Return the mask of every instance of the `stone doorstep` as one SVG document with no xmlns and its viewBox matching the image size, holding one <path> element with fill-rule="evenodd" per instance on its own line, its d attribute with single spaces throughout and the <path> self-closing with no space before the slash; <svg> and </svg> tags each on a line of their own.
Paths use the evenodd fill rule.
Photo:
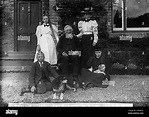
<svg viewBox="0 0 149 117">
<path fill-rule="evenodd" d="M 0 72 L 29 72 L 31 68 L 31 66 L 0 66 Z"/>
<path fill-rule="evenodd" d="M 34 59 L 34 55 L 17 55 L 15 56 L 8 56 L 0 57 L 0 60 L 33 60 Z"/>
<path fill-rule="evenodd" d="M 0 60 L 33 60 L 34 58 L 35 53 L 31 52 L 9 52 L 7 56 L 0 56 Z"/>
<path fill-rule="evenodd" d="M 3 72 L 1 73 L 6 72 L 30 72 L 31 68 L 31 66 L 0 66 L 0 72 Z M 50 66 L 53 67 L 51 68 L 58 69 L 58 67 L 53 65 L 54 66 Z"/>
</svg>

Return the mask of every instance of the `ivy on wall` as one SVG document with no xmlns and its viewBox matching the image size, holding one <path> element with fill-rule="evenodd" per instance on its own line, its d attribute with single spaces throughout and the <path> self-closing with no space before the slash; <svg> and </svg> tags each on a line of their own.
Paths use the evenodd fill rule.
<svg viewBox="0 0 149 117">
<path fill-rule="evenodd" d="M 2 34 L 2 5 L 0 3 L 0 37 Z"/>
<path fill-rule="evenodd" d="M 13 21 L 11 11 L 7 10 L 7 4 L 4 4 L 4 2 L 1 6 L 0 11 L 1 9 L 0 13 L 1 11 L 1 23 L 2 27 L 6 27 L 4 26 L 8 27 L 13 25 Z M 10 6 L 9 5 L 9 7 L 10 7 Z"/>
<path fill-rule="evenodd" d="M 61 19 L 60 23 L 62 26 L 63 28 L 66 24 L 75 25 L 74 27 L 76 28 L 77 27 L 77 23 L 81 18 L 82 16 L 81 11 L 85 10 L 83 9 L 87 7 L 92 7 L 93 9 L 92 17 L 96 20 L 99 26 L 98 28 L 99 32 L 100 35 L 108 37 L 106 36 L 108 36 L 107 29 L 107 16 L 108 10 L 107 12 L 108 7 L 110 7 L 111 0 L 77 0 L 73 1 L 69 0 L 64 1 L 62 0 L 57 0 L 56 6 L 55 9 L 58 13 Z"/>
</svg>

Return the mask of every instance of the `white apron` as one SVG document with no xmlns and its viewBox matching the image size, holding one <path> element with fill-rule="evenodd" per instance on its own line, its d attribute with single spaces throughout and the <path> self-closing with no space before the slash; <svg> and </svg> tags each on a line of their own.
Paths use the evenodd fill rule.
<svg viewBox="0 0 149 117">
<path fill-rule="evenodd" d="M 45 61 L 49 62 L 51 64 L 57 64 L 57 57 L 56 46 L 54 42 L 53 37 L 51 35 L 52 32 L 49 25 L 48 27 L 46 26 L 45 28 L 44 25 L 39 25 L 36 30 L 37 42 L 37 44 L 39 44 L 41 48 L 41 51 L 44 53 L 45 57 Z M 52 25 L 54 30 L 55 35 L 57 39 L 57 43 L 58 42 L 58 38 L 56 26 Z M 38 61 L 37 60 L 36 58 L 37 52 L 36 50 L 35 59 L 34 57 L 34 62 Z"/>
</svg>

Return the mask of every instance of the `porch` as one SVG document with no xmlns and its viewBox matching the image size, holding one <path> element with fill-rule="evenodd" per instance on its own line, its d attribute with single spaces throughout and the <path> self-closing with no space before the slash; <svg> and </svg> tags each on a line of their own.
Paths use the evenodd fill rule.
<svg viewBox="0 0 149 117">
<path fill-rule="evenodd" d="M 108 66 L 110 75 L 145 75 L 149 75 L 149 54 L 148 50 L 145 51 L 137 49 L 131 50 L 126 50 L 112 49 L 112 47 L 108 49 L 107 54 Z M 32 62 L 33 64 L 34 56 L 35 52 L 10 52 L 6 54 L 8 55 L 1 56 L 0 59 L 0 71 L 1 73 L 18 72 L 29 72 L 31 68 Z M 61 73 L 60 70 L 59 64 L 57 65 L 51 66 L 54 67 L 57 71 L 57 72 Z"/>
</svg>

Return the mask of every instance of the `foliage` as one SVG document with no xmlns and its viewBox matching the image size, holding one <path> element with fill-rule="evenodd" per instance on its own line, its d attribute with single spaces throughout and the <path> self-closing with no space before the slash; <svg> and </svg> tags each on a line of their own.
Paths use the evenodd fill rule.
<svg viewBox="0 0 149 117">
<path fill-rule="evenodd" d="M 1 8 L 1 13 L 2 11 L 1 16 L 1 18 L 2 26 L 6 26 L 4 25 L 8 26 L 12 26 L 13 22 L 12 15 L 11 17 L 11 12 L 6 10 L 6 4 L 3 4 Z"/>
<path fill-rule="evenodd" d="M 81 17 L 81 12 L 79 12 L 84 10 L 84 8 L 88 7 L 92 7 L 93 9 L 93 15 L 92 17 L 98 22 L 99 28 L 98 26 L 99 30 L 98 28 L 99 32 L 99 34 L 105 35 L 106 34 L 107 36 L 107 16 L 108 10 L 107 12 L 108 7 L 110 7 L 111 0 L 92 0 L 70 1 L 70 0 L 66 2 L 59 0 L 57 1 L 59 2 L 57 2 L 55 10 L 58 12 L 61 18 L 61 23 L 63 26 L 67 24 L 71 24 L 75 23 L 76 27 L 75 25 L 76 28 L 78 26 L 76 25 L 78 21 L 79 21 Z"/>
</svg>

